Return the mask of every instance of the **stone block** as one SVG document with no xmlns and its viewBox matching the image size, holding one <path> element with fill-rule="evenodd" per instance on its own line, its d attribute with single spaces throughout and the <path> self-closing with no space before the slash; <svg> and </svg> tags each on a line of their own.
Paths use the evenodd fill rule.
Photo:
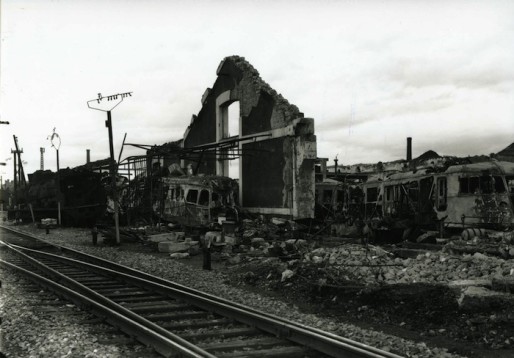
<svg viewBox="0 0 514 358">
<path fill-rule="evenodd" d="M 231 236 L 225 235 L 224 238 L 224 242 L 228 244 L 229 245 L 235 245 L 237 242 L 237 238 L 233 236 Z"/>
<path fill-rule="evenodd" d="M 271 218 L 270 222 L 275 225 L 279 226 L 284 225 L 287 223 L 287 220 L 285 219 L 273 217 L 274 218 Z"/>
<path fill-rule="evenodd" d="M 183 232 L 170 232 L 166 233 L 151 235 L 148 237 L 148 241 L 159 243 L 160 242 L 164 242 L 168 241 L 172 242 L 176 242 L 185 238 L 185 233 Z"/>
<path fill-rule="evenodd" d="M 56 226 L 57 224 L 57 219 L 51 218 L 47 218 L 45 219 L 41 219 L 41 224 L 45 226 Z"/>
<path fill-rule="evenodd" d="M 450 281 L 447 285 L 451 288 L 464 288 L 472 286 L 479 287 L 491 287 L 491 280 L 489 279 L 464 279 L 462 280 L 458 280 Z"/>
<path fill-rule="evenodd" d="M 455 280 L 448 282 L 448 286 L 450 290 L 452 290 L 456 297 L 458 297 L 469 287 L 474 287 L 491 288 L 491 279 L 460 279 L 459 280 Z"/>
<path fill-rule="evenodd" d="M 514 304 L 514 295 L 490 290 L 486 288 L 482 287 L 470 286 L 463 290 L 461 295 L 457 300 L 460 309 L 468 311 L 476 310 L 481 311 L 500 306 L 505 307 L 512 307 Z"/>
<path fill-rule="evenodd" d="M 205 233 L 205 239 L 206 241 L 210 239 L 212 243 L 219 243 L 223 242 L 223 236 L 221 232 L 215 231 L 210 231 Z"/>
<path fill-rule="evenodd" d="M 188 244 L 183 242 L 178 242 L 164 241 L 158 243 L 158 251 L 161 252 L 170 253 L 183 252 L 187 252 L 189 249 L 191 245 Z"/>
<path fill-rule="evenodd" d="M 171 256 L 170 257 L 174 259 L 182 259 L 189 258 L 189 253 L 173 253 L 169 255 Z"/>
<path fill-rule="evenodd" d="M 252 246 L 256 248 L 259 247 L 265 243 L 265 239 L 263 238 L 255 237 L 257 238 L 252 238 L 251 243 Z"/>
</svg>

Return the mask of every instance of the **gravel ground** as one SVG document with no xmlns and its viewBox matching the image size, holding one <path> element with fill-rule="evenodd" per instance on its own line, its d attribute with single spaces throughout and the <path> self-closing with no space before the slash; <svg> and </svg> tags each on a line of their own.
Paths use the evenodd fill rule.
<svg viewBox="0 0 514 358">
<path fill-rule="evenodd" d="M 228 280 L 221 265 L 215 265 L 213 271 L 203 271 L 197 258 L 179 261 L 170 259 L 167 255 L 154 253 L 138 244 L 124 244 L 120 247 L 92 246 L 89 231 L 81 229 L 54 229 L 48 235 L 30 225 L 26 225 L 17 228 L 34 233 L 46 240 L 73 248 L 129 266 L 210 293 L 310 326 L 316 327 L 345 337 L 408 357 L 460 357 L 456 355 L 448 353 L 446 349 L 430 346 L 425 343 L 411 341 L 374 330 L 360 328 L 354 325 L 312 314 L 305 314 L 297 307 L 274 298 L 228 285 Z M 90 344 L 94 345 L 98 338 L 92 333 L 85 338 L 81 338 L 74 351 L 69 356 L 86 356 L 94 349 L 102 349 L 96 356 L 114 357 L 126 355 L 119 350 L 124 346 L 105 346 L 101 345 L 91 348 Z M 66 332 L 86 332 L 78 323 L 62 319 L 63 325 L 56 325 L 49 321 L 42 323 L 37 332 L 42 332 L 42 336 L 49 336 L 49 331 L 53 332 L 59 326 L 61 333 L 56 333 L 56 337 L 65 336 Z M 32 340 L 23 333 L 26 329 L 10 330 L 9 341 L 30 343 L 32 352 L 43 352 L 45 345 L 40 341 Z M 3 294 L 10 304 L 20 304 L 15 312 L 25 305 L 15 297 L 21 297 L 30 301 L 39 298 L 24 295 L 23 292 L 8 291 Z M 67 356 L 69 349 L 62 347 L 59 352 L 48 356 Z M 9 320 L 4 319 L 3 328 L 8 321 L 9 326 L 24 325 L 13 319 Z M 13 349 L 17 345 L 4 345 Z M 74 320 L 73 315 L 68 320 Z M 39 354 L 33 356 L 46 356 Z"/>
<path fill-rule="evenodd" d="M 102 324 L 87 323 L 92 317 L 87 313 L 82 311 L 72 304 L 59 299 L 9 270 L 0 269 L 0 278 L 2 285 L 0 292 L 0 351 L 7 357 L 86 357 L 90 358 L 103 357 L 109 358 L 122 357 L 158 357 L 153 352 L 144 346 L 129 344 L 130 340 L 109 326 Z"/>
</svg>

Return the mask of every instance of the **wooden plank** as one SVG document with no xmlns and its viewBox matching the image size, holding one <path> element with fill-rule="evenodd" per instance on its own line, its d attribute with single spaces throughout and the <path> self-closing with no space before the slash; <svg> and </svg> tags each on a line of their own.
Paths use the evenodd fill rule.
<svg viewBox="0 0 514 358">
<path fill-rule="evenodd" d="M 180 337 L 193 342 L 209 338 L 215 337 L 224 338 L 240 336 L 252 336 L 264 333 L 256 328 L 250 327 L 236 327 L 226 329 L 214 330 L 206 332 L 185 334 L 180 334 Z"/>
<path fill-rule="evenodd" d="M 117 293 L 134 292 L 138 292 L 142 289 L 138 287 L 131 287 L 123 286 L 119 288 L 108 288 L 110 287 L 105 288 L 101 288 L 95 289 L 95 291 L 102 294 L 105 293 Z"/>
<path fill-rule="evenodd" d="M 144 296 L 124 297 L 116 297 L 110 298 L 114 301 L 118 302 L 119 304 L 131 302 L 145 302 L 161 300 L 163 299 L 163 297 L 159 295 L 144 295 Z"/>
<path fill-rule="evenodd" d="M 136 307 L 130 308 L 131 311 L 137 313 L 141 313 L 162 312 L 169 312 L 181 310 L 190 310 L 194 308 L 193 306 L 186 304 L 180 304 L 166 303 L 168 304 L 156 305 L 151 305 L 140 307 Z"/>
<path fill-rule="evenodd" d="M 152 315 L 145 316 L 145 318 L 151 321 L 170 321 L 175 320 L 186 319 L 191 318 L 206 317 L 210 315 L 210 313 L 205 311 L 189 311 L 191 312 L 170 313 L 150 314 Z"/>
<path fill-rule="evenodd" d="M 231 319 L 223 318 L 218 319 L 214 319 L 196 320 L 185 322 L 164 323 L 159 326 L 169 330 L 174 330 L 199 328 L 203 328 L 217 326 L 229 325 L 235 323 Z"/>
<path fill-rule="evenodd" d="M 272 337 L 266 337 L 262 338 L 251 339 L 247 340 L 241 339 L 236 340 L 205 344 L 199 343 L 198 346 L 205 350 L 209 351 L 230 350 L 240 349 L 253 347 L 262 348 L 269 347 L 273 347 L 279 345 L 287 345 L 289 342 L 283 340 L 278 338 Z"/>
<path fill-rule="evenodd" d="M 242 351 L 223 353 L 216 353 L 216 356 L 220 358 L 262 358 L 260 357 L 271 358 L 277 357 L 284 358 L 293 358 L 311 356 L 311 357 L 322 356 L 320 352 L 320 355 L 314 354 L 309 355 L 309 352 L 313 352 L 305 348 L 300 346 L 291 346 L 289 347 L 284 347 L 253 351 Z"/>
<path fill-rule="evenodd" d="M 130 297 L 143 296 L 147 296 L 151 295 L 151 293 L 147 291 L 143 291 L 139 290 L 140 291 L 120 292 L 103 293 L 102 295 L 109 298 L 121 298 L 125 297 L 129 298 Z"/>
</svg>

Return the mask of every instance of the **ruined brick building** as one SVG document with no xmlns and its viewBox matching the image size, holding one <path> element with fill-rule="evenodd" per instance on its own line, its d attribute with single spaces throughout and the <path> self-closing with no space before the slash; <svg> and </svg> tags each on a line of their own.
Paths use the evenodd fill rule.
<svg viewBox="0 0 514 358">
<path fill-rule="evenodd" d="M 239 160 L 238 172 L 235 176 L 239 182 L 239 203 L 246 210 L 256 213 L 285 216 L 295 218 L 308 218 L 314 216 L 314 170 L 316 158 L 316 138 L 314 134 L 314 120 L 303 115 L 296 106 L 291 104 L 261 79 L 256 69 L 241 56 L 229 56 L 222 61 L 217 70 L 217 78 L 212 87 L 207 89 L 202 97 L 202 107 L 199 113 L 193 116 L 182 141 L 183 148 L 211 148 L 210 159 L 194 163 L 183 160 L 181 165 L 196 164 L 195 172 L 199 174 L 211 174 L 229 176 L 229 160 Z M 231 116 L 228 107 L 239 106 L 239 115 Z M 210 155 L 206 152 L 205 159 Z"/>
</svg>

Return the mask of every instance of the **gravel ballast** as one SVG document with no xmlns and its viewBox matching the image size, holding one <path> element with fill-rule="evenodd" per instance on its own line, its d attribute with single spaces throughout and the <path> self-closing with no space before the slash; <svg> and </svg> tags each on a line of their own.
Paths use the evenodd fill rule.
<svg viewBox="0 0 514 358">
<path fill-rule="evenodd" d="M 45 240 L 82 251 L 132 267 L 154 275 L 162 277 L 193 288 L 244 304 L 251 307 L 306 325 L 319 328 L 370 345 L 408 357 L 459 357 L 447 352 L 445 348 L 430 347 L 425 343 L 412 341 L 373 330 L 363 329 L 354 325 L 311 314 L 302 313 L 299 308 L 288 303 L 283 302 L 278 299 L 241 289 L 227 284 L 227 277 L 220 268 L 209 271 L 201 270 L 201 262 L 197 265 L 187 264 L 182 261 L 170 259 L 167 255 L 153 253 L 139 244 L 125 244 L 120 247 L 92 246 L 90 232 L 82 229 L 54 229 L 47 235 L 32 226 L 27 225 L 17 228 L 35 234 Z M 24 340 L 23 330 L 14 330 L 9 337 L 15 340 Z M 75 352 L 90 352 L 89 348 L 77 346 Z M 124 354 L 107 350 L 104 353 L 114 357 Z M 10 297 L 17 294 L 13 290 L 2 294 Z M 47 335 L 43 324 L 39 331 Z M 32 348 L 37 351 L 37 342 Z M 101 346 L 94 349 L 109 349 Z M 76 331 L 74 327 L 65 331 Z M 101 354 L 97 356 L 110 356 Z M 88 341 L 94 341 L 93 337 Z"/>
<path fill-rule="evenodd" d="M 0 351 L 7 357 L 85 357 L 89 358 L 104 357 L 110 358 L 121 357 L 158 357 L 149 349 L 140 345 L 133 345 L 122 335 L 108 325 L 95 323 L 87 323 L 93 316 L 79 309 L 74 305 L 58 298 L 51 293 L 47 292 L 9 270 L 0 269 L 0 278 L 2 285 L 0 292 L 0 317 L 2 318 L 0 328 Z"/>
</svg>

